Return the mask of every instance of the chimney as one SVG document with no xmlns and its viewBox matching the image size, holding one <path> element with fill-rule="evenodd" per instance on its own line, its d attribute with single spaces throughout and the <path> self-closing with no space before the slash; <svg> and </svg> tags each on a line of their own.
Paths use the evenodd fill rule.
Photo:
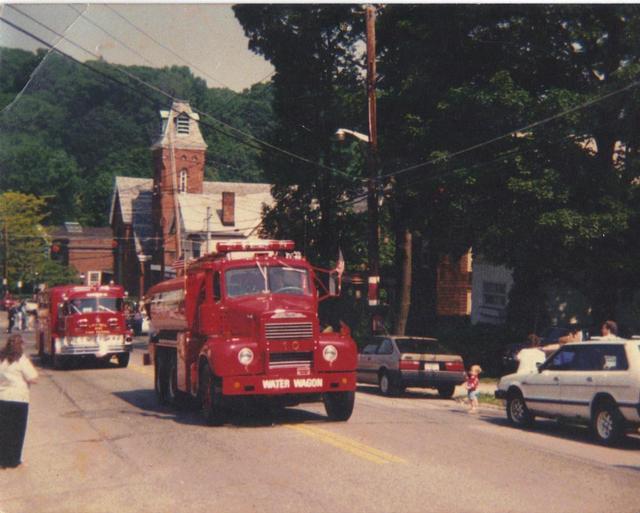
<svg viewBox="0 0 640 513">
<path fill-rule="evenodd" d="M 235 225 L 235 192 L 222 192 L 222 224 L 225 226 L 231 226 Z"/>
</svg>

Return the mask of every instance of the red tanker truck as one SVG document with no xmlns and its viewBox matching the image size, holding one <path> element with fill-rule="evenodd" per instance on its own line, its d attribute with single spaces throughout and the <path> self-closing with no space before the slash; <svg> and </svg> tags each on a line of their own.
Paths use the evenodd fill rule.
<svg viewBox="0 0 640 513">
<path fill-rule="evenodd" d="M 186 265 L 181 276 L 155 285 L 148 292 L 146 305 L 151 320 L 150 355 L 154 364 L 156 394 L 162 403 L 177 403 L 190 397 L 196 398 L 208 423 L 214 425 L 223 424 L 229 405 L 244 403 L 239 398 L 260 398 L 285 406 L 323 400 L 329 419 L 344 421 L 351 416 L 355 399 L 357 348 L 345 324 L 338 332 L 321 331 L 318 318 L 318 302 L 337 293 L 338 271 L 323 271 L 312 267 L 295 249 L 292 241 L 260 241 L 256 242 L 219 242 L 216 250 Z M 319 280 L 319 272 L 329 273 L 328 285 Z"/>
<path fill-rule="evenodd" d="M 87 358 L 99 358 L 107 361 L 116 356 L 119 367 L 127 367 L 129 360 L 132 341 L 132 332 L 127 328 L 124 312 L 124 302 L 125 292 L 122 286 L 90 286 L 66 285 L 50 288 L 40 293 L 38 300 L 38 319 L 36 331 L 36 344 L 42 361 L 49 360 L 55 368 L 61 368 L 72 359 Z"/>
</svg>

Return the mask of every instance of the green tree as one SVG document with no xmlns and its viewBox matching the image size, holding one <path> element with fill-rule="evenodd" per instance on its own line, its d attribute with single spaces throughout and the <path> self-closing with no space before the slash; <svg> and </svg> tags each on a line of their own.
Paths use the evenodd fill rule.
<svg viewBox="0 0 640 513">
<path fill-rule="evenodd" d="M 74 219 L 78 212 L 78 196 L 81 185 L 80 172 L 74 160 L 62 149 L 49 146 L 39 139 L 25 135 L 3 136 L 0 140 L 0 190 L 9 190 L 20 191 L 26 194 L 37 195 L 47 198 L 51 215 L 46 220 L 51 223 L 61 223 L 65 221 Z"/>
<path fill-rule="evenodd" d="M 514 269 L 515 284 L 511 304 L 512 320 L 531 329 L 540 318 L 545 284 L 561 282 L 578 288 L 590 299 L 596 319 L 612 315 L 617 301 L 639 283 L 632 255 L 637 255 L 638 242 L 632 226 L 637 218 L 637 125 L 638 93 L 629 90 L 547 123 L 463 153 L 459 151 L 623 88 L 638 74 L 637 41 L 633 35 L 640 19 L 635 6 L 545 6 L 391 6 L 385 11 L 380 32 L 383 45 L 384 100 L 381 117 L 386 115 L 384 151 L 387 161 L 403 165 L 439 157 L 439 161 L 402 174 L 406 206 L 415 197 L 423 212 L 420 230 L 436 251 L 453 251 L 469 245 L 497 263 L 503 263 Z"/>
<path fill-rule="evenodd" d="M 45 200 L 34 196 L 13 192 L 6 192 L 0 195 L 0 226 L 2 241 L 0 247 L 0 253 L 3 271 L 8 279 L 10 287 L 15 289 L 17 281 L 31 281 L 35 273 L 41 269 L 46 257 L 47 244 L 46 235 L 42 223 L 46 216 L 44 212 L 45 206 Z"/>
<path fill-rule="evenodd" d="M 338 244 L 348 245 L 345 238 L 348 232 L 340 221 L 342 213 L 341 200 L 348 199 L 350 191 L 354 191 L 354 181 L 336 170 L 348 169 L 350 150 L 342 148 L 333 140 L 338 127 L 358 128 L 366 125 L 365 97 L 362 93 L 361 64 L 355 46 L 361 40 L 362 20 L 353 6 L 277 5 L 238 5 L 233 8 L 249 39 L 249 48 L 268 59 L 276 69 L 273 81 L 273 111 L 278 123 L 266 135 L 269 142 L 322 165 L 316 165 L 271 152 L 263 151 L 261 161 L 267 179 L 275 185 L 276 206 L 267 213 L 267 224 L 286 237 L 296 239 L 312 258 L 325 264 L 336 258 Z"/>
</svg>

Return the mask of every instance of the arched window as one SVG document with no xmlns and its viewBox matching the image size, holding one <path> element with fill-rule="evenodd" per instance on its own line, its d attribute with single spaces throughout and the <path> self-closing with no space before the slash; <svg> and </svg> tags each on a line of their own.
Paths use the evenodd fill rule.
<svg viewBox="0 0 640 513">
<path fill-rule="evenodd" d="M 179 178 L 178 191 L 181 193 L 185 193 L 187 192 L 188 182 L 188 173 L 187 169 L 182 169 L 179 174 Z"/>
</svg>

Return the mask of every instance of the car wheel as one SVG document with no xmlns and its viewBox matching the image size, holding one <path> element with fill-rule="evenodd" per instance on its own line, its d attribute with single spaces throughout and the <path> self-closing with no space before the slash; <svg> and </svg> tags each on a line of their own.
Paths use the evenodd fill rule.
<svg viewBox="0 0 640 513">
<path fill-rule="evenodd" d="M 513 424 L 520 427 L 528 427 L 532 425 L 534 419 L 529 410 L 521 393 L 519 392 L 510 392 L 507 398 L 506 411 L 508 420 Z"/>
<path fill-rule="evenodd" d="M 617 407 L 610 401 L 604 401 L 595 406 L 592 417 L 592 431 L 598 442 L 604 445 L 612 445 L 621 438 L 624 431 L 624 420 Z"/>
<path fill-rule="evenodd" d="M 130 358 L 130 353 L 118 353 L 116 357 L 118 363 L 118 367 L 122 368 L 126 368 L 128 366 Z"/>
<path fill-rule="evenodd" d="M 437 388 L 439 396 L 443 398 L 451 398 L 453 395 L 455 391 L 455 385 L 447 385 L 445 386 L 441 386 Z"/>
<path fill-rule="evenodd" d="M 353 411 L 355 399 L 355 392 L 351 391 L 345 392 L 331 392 L 323 394 L 323 398 L 327 415 L 331 421 L 347 421 L 351 416 Z"/>
<path fill-rule="evenodd" d="M 397 395 L 398 391 L 398 388 L 387 371 L 382 371 L 379 375 L 379 388 L 382 395 L 389 396 Z"/>
<path fill-rule="evenodd" d="M 222 400 L 222 394 L 221 387 L 219 382 L 212 373 L 208 365 L 204 364 L 200 369 L 199 394 L 202 414 L 207 424 L 211 426 L 221 426 L 224 422 L 224 414 Z"/>
</svg>

